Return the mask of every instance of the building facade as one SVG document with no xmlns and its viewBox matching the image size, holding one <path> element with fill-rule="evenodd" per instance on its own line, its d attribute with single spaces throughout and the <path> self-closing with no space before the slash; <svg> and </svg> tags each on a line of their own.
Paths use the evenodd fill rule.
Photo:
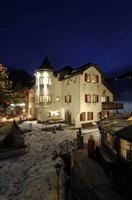
<svg viewBox="0 0 132 200">
<path fill-rule="evenodd" d="M 124 113 L 126 114 L 117 114 L 106 119 L 100 122 L 99 126 L 101 137 L 101 143 L 105 150 L 106 151 L 112 155 L 113 155 L 114 158 L 117 158 L 117 156 L 123 159 L 131 162 L 132 160 L 132 118 L 129 113 Z"/>
<path fill-rule="evenodd" d="M 113 104 L 113 93 L 111 89 L 107 84 L 102 73 L 96 64 L 87 64 L 81 67 L 76 69 L 72 69 L 71 67 L 66 67 L 62 69 L 57 72 L 54 71 L 52 66 L 51 66 L 47 57 L 46 56 L 41 66 L 36 70 L 35 77 L 36 83 L 34 92 L 35 98 L 35 104 L 34 108 L 36 113 L 36 117 L 38 121 L 44 121 L 52 119 L 62 119 L 70 123 L 75 124 L 77 128 L 83 123 L 96 122 L 112 113 L 111 104 Z M 30 112 L 30 117 L 33 118 L 32 114 Z M 29 101 L 30 107 L 32 107 L 30 102 L 30 98 Z"/>
</svg>

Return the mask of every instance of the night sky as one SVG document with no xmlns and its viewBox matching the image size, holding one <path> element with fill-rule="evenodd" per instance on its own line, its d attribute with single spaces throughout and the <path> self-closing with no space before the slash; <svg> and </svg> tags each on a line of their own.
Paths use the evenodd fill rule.
<svg viewBox="0 0 132 200">
<path fill-rule="evenodd" d="M 25 1 L 4 0 L 0 2 L 0 58 L 4 60 L 7 65 L 11 67 L 20 69 L 21 68 L 25 69 L 32 73 L 42 62 L 46 51 L 48 52 L 48 56 L 51 63 L 56 69 L 68 65 L 75 67 L 78 67 L 86 63 L 93 63 L 98 64 L 105 73 L 113 71 L 118 71 L 122 68 L 126 68 L 132 66 L 132 1 L 126 0 L 53 0 L 33 1 L 29 0 Z"/>
</svg>

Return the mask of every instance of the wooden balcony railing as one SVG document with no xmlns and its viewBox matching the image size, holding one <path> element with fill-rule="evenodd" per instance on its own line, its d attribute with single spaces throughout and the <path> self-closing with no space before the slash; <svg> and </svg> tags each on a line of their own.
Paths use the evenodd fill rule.
<svg viewBox="0 0 132 200">
<path fill-rule="evenodd" d="M 122 109 L 124 108 L 124 104 L 122 103 L 106 102 L 103 102 L 102 105 L 102 110 L 109 110 Z"/>
</svg>

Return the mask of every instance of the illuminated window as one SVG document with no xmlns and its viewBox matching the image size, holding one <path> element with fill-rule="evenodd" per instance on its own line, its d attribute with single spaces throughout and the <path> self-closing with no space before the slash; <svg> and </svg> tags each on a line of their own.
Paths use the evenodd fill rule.
<svg viewBox="0 0 132 200">
<path fill-rule="evenodd" d="M 65 101 L 66 103 L 70 103 L 71 101 L 71 95 L 67 95 L 66 97 L 65 95 Z"/>
<path fill-rule="evenodd" d="M 99 96 L 97 95 L 92 95 L 92 102 L 95 103 L 99 102 Z"/>
<path fill-rule="evenodd" d="M 91 79 L 90 74 L 85 73 L 84 75 L 85 77 L 85 81 L 87 82 L 91 82 Z"/>
<path fill-rule="evenodd" d="M 49 85 L 51 85 L 51 78 L 47 77 L 45 77 L 44 82 L 44 84 Z"/>
<path fill-rule="evenodd" d="M 106 102 L 106 96 L 102 96 L 101 98 L 101 102 Z"/>
<path fill-rule="evenodd" d="M 43 85 L 44 83 L 44 77 L 40 77 L 40 82 L 39 80 L 41 86 L 42 83 Z"/>
<path fill-rule="evenodd" d="M 45 99 L 44 95 L 40 95 L 39 100 L 40 102 L 44 102 L 45 100 Z"/>
<path fill-rule="evenodd" d="M 101 98 L 101 102 L 109 102 L 109 96 L 102 96 Z"/>
<path fill-rule="evenodd" d="M 48 78 L 48 85 L 51 85 L 51 78 Z"/>
<path fill-rule="evenodd" d="M 56 97 L 56 102 L 60 102 L 60 97 Z"/>
<path fill-rule="evenodd" d="M 40 85 L 44 84 L 49 85 L 51 85 L 51 78 L 47 77 L 40 77 Z"/>
<path fill-rule="evenodd" d="M 85 102 L 90 103 L 91 101 L 91 95 L 85 95 Z"/>
<path fill-rule="evenodd" d="M 52 100 L 51 96 L 48 96 L 40 95 L 39 100 L 41 102 L 47 103 L 51 103 L 52 101 Z"/>
<path fill-rule="evenodd" d="M 46 101 L 47 103 L 51 103 L 52 101 L 52 100 L 51 96 L 46 96 Z"/>
<path fill-rule="evenodd" d="M 49 117 L 51 117 L 51 113 L 49 112 L 47 112 L 46 116 Z"/>
<path fill-rule="evenodd" d="M 93 120 L 93 112 L 87 112 L 87 120 Z"/>
<path fill-rule="evenodd" d="M 98 75 L 91 75 L 91 82 L 93 83 L 97 83 L 98 81 Z"/>
<path fill-rule="evenodd" d="M 56 117 L 59 117 L 60 116 L 60 112 L 56 112 Z"/>
<path fill-rule="evenodd" d="M 80 121 L 85 121 L 85 112 L 81 112 L 83 113 L 80 113 Z"/>
</svg>

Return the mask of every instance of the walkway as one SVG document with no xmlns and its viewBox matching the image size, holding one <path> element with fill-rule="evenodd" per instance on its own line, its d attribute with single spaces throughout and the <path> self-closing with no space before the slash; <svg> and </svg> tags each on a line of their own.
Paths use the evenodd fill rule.
<svg viewBox="0 0 132 200">
<path fill-rule="evenodd" d="M 73 193 L 78 197 L 74 199 L 81 199 L 86 200 L 90 199 L 90 200 L 94 199 L 103 200 L 118 200 L 120 199 L 112 188 L 111 184 L 105 173 L 100 165 L 93 160 L 88 157 L 87 154 L 87 150 L 85 147 L 85 149 L 74 152 L 74 156 L 73 179 L 72 187 L 74 187 L 73 189 Z"/>
</svg>

